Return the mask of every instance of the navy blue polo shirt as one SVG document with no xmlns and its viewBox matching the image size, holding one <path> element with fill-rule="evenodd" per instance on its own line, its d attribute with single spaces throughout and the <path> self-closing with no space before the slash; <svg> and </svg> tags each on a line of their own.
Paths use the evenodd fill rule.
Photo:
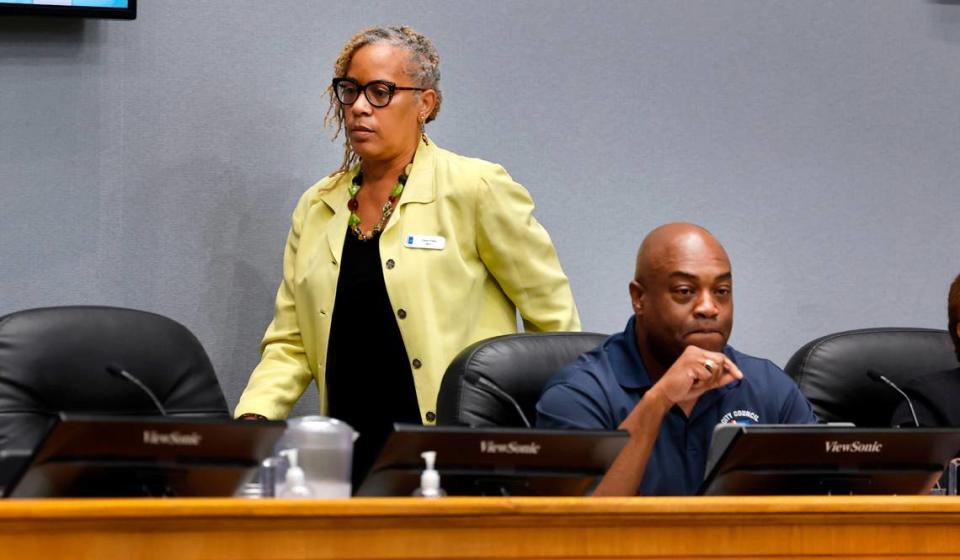
<svg viewBox="0 0 960 560">
<path fill-rule="evenodd" d="M 785 372 L 768 360 L 753 357 L 726 346 L 722 352 L 737 364 L 744 375 L 742 379 L 705 393 L 698 399 L 689 418 L 675 405 L 664 418 L 638 492 L 642 495 L 694 495 L 703 480 L 708 449 L 714 427 L 719 423 L 800 424 L 815 423 L 817 419 L 808 402 Z M 634 330 L 635 318 L 631 317 L 624 332 L 611 336 L 595 349 L 582 355 L 555 375 L 546 386 L 537 405 L 537 428 L 616 430 L 652 384 L 636 345 Z"/>
</svg>

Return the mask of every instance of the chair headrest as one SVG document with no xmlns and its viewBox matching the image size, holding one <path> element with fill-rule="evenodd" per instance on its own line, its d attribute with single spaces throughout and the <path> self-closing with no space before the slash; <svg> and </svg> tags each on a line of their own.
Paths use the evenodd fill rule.
<svg viewBox="0 0 960 560">
<path fill-rule="evenodd" d="M 438 424 L 478 426 L 523 426 L 522 422 L 513 405 L 481 384 L 469 381 L 470 375 L 477 375 L 493 383 L 516 400 L 531 423 L 535 421 L 535 407 L 543 387 L 554 374 L 581 354 L 598 346 L 608 336 L 596 333 L 555 332 L 551 333 L 525 333 L 500 336 L 477 342 L 463 350 L 451 363 L 445 373 L 440 389 L 437 408 Z"/>
<path fill-rule="evenodd" d="M 186 327 L 162 315 L 130 309 L 95 306 L 72 306 L 34 309 L 16 312 L 0 318 L 0 447 L 8 447 L 29 440 L 31 431 L 44 429 L 49 418 L 62 411 L 91 413 L 155 415 L 159 413 L 150 398 L 130 382 L 108 375 L 106 365 L 117 364 L 134 375 L 155 393 L 170 414 L 228 416 L 229 412 L 211 363 L 201 344 Z"/>
<path fill-rule="evenodd" d="M 818 338 L 801 347 L 790 359 L 785 369 L 811 403 L 815 412 L 822 421 L 848 421 L 860 426 L 888 426 L 893 412 L 903 399 L 895 390 L 868 378 L 867 372 L 872 370 L 884 375 L 901 387 L 917 375 L 957 367 L 957 359 L 949 334 L 943 330 L 912 328 L 873 328 L 840 332 Z"/>
</svg>

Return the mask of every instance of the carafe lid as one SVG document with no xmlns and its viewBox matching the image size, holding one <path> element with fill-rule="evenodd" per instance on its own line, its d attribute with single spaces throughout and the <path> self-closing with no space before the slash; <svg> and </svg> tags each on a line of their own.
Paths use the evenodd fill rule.
<svg viewBox="0 0 960 560">
<path fill-rule="evenodd" d="M 357 434 L 349 424 L 336 419 L 318 415 L 312 415 L 293 418 L 287 421 L 287 427 L 282 444 L 286 447 L 350 447 L 355 439 Z"/>
</svg>

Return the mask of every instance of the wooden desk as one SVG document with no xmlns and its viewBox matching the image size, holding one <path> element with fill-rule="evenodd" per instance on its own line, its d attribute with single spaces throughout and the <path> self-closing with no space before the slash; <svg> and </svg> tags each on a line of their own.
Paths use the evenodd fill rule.
<svg viewBox="0 0 960 560">
<path fill-rule="evenodd" d="M 312 501 L 219 499 L 9 500 L 0 503 L 0 557 L 15 559 L 31 558 L 282 559 L 438 558 L 451 559 L 518 558 L 585 558 L 773 557 L 960 558 L 960 497 L 923 497 L 631 498 L 524 498 L 364 499 Z"/>
</svg>

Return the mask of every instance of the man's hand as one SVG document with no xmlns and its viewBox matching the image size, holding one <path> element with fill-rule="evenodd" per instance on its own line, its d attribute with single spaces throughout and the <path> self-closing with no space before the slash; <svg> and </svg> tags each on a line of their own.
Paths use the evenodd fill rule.
<svg viewBox="0 0 960 560">
<path fill-rule="evenodd" d="M 743 378 L 743 374 L 732 360 L 721 353 L 705 350 L 695 346 L 688 346 L 681 355 L 650 390 L 660 400 L 672 405 L 694 401 L 707 391 L 720 387 Z"/>
</svg>

